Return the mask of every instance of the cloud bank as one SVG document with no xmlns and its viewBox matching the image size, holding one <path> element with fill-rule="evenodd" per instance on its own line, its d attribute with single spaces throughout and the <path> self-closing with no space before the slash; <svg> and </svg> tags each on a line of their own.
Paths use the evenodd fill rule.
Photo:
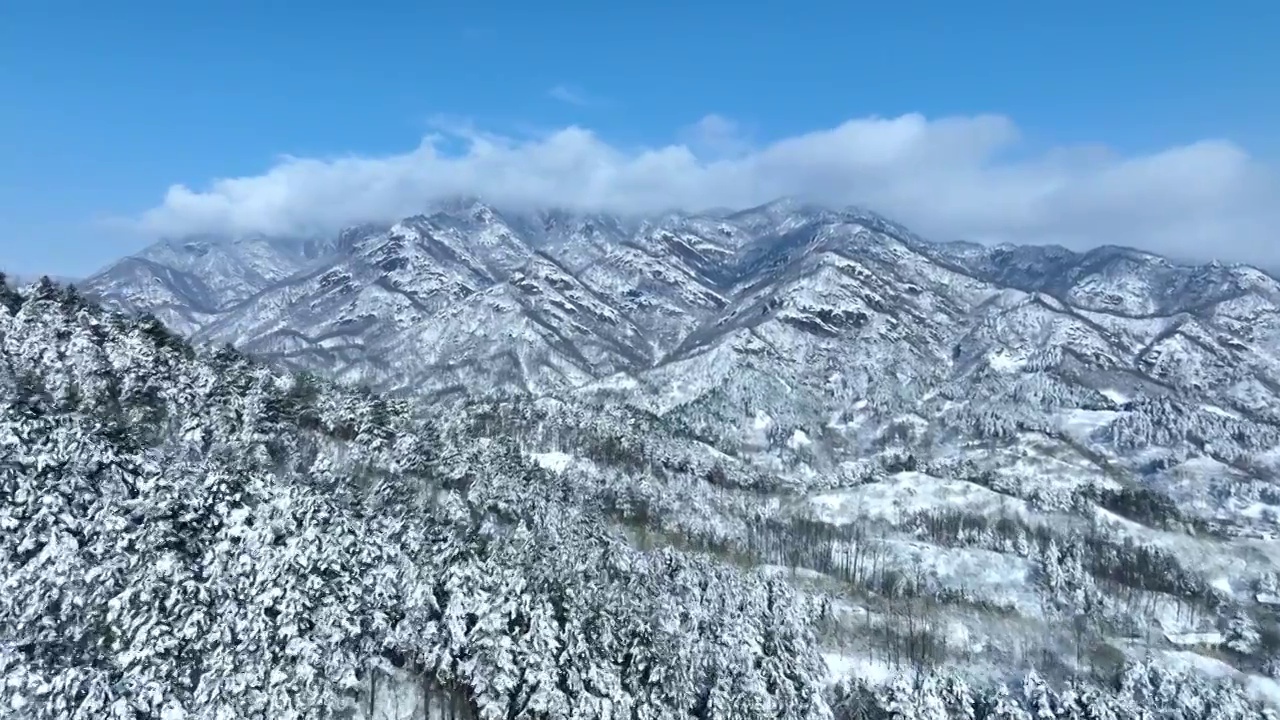
<svg viewBox="0 0 1280 720">
<path fill-rule="evenodd" d="M 1014 122 L 998 115 L 929 119 L 913 113 L 895 118 L 854 119 L 832 128 L 758 144 L 749 143 L 731 120 L 711 115 L 680 133 L 681 141 L 662 147 L 633 149 L 614 146 L 589 130 L 573 126 L 537 137 L 515 138 L 457 127 L 426 137 L 416 149 L 395 156 L 324 159 L 284 157 L 262 175 L 213 180 L 204 190 L 170 186 L 162 203 L 135 220 L 148 235 L 172 237 L 195 233 L 325 233 L 360 222 L 392 220 L 419 212 L 431 201 L 455 195 L 475 195 L 504 207 L 545 207 L 637 213 L 716 207 L 746 207 L 788 195 L 834 205 L 854 204 L 876 210 L 935 240 L 967 239 L 982 242 L 1057 243 L 1077 248 L 1116 243 L 1185 258 L 1242 261 L 1280 267 L 1276 228 L 1280 218 L 1280 186 L 1273 171 L 1228 141 L 1208 140 L 1144 155 L 1124 156 L 1100 146 L 1064 147 L 1027 155 Z"/>
</svg>

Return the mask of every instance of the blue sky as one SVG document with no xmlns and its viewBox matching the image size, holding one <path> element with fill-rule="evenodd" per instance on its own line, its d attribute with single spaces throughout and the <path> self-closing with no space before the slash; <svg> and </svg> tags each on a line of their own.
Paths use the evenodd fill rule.
<svg viewBox="0 0 1280 720">
<path fill-rule="evenodd" d="M 1215 176 L 1230 174 L 1220 193 L 1236 197 L 1242 182 L 1258 204 L 1275 198 L 1253 175 L 1270 174 L 1280 150 L 1280 96 L 1274 81 L 1280 62 L 1280 5 L 1263 1 L 1218 3 L 837 2 L 459 3 L 392 2 L 307 4 L 238 0 L 207 2 L 48 0 L 3 4 L 0 19 L 0 266 L 19 272 L 88 273 L 162 232 L 273 229 L 307 211 L 305 203 L 256 215 L 275 185 L 245 188 L 215 220 L 209 195 L 198 212 L 163 205 L 171 184 L 202 194 L 216 178 L 259 177 L 285 156 L 394 158 L 414 151 L 425 134 L 449 129 L 437 152 L 461 151 L 482 132 L 498 138 L 511 167 L 523 170 L 547 140 L 572 125 L 592 132 L 573 156 L 635 160 L 643 150 L 688 143 L 701 155 L 728 154 L 757 166 L 770 164 L 765 148 L 858 119 L 919 113 L 926 122 L 997 114 L 1016 128 L 1017 140 L 996 140 L 974 167 L 1005 163 L 1020 172 L 1083 146 L 1106 146 L 1113 158 L 1143 158 L 1212 138 L 1233 143 L 1197 154 Z M 1021 208 L 994 219 L 963 208 L 944 215 L 914 206 L 908 192 L 878 196 L 863 157 L 855 178 L 847 168 L 795 180 L 799 187 L 847 187 L 851 200 L 867 195 L 936 233 L 1035 240 L 1075 239 L 1097 226 L 1074 216 L 1062 221 L 1062 202 L 1030 223 Z M 1072 187 L 1071 208 L 1113 186 L 1090 176 L 1088 188 L 1074 160 L 1043 183 Z M 1012 130 L 984 126 L 946 146 L 929 124 L 918 145 L 950 161 L 963 147 Z M 1155 237 L 1163 222 L 1108 201 L 1091 200 L 1094 215 L 1112 213 Z M 137 218 L 160 206 L 165 219 L 127 230 L 103 218 Z M 936 165 L 919 152 L 884 182 L 903 185 L 904 173 Z M 300 197 L 317 183 L 295 168 L 286 179 L 290 197 Z M 399 201 L 351 209 L 324 222 L 402 208 Z M 711 143 L 699 121 L 709 115 L 728 128 Z M 690 191 L 715 201 L 713 177 Z M 469 165 L 456 175 L 488 189 Z M 961 164 L 947 176 L 960 183 L 973 167 Z M 598 195 L 603 205 L 616 202 L 620 189 Z M 1202 198 L 1206 213 L 1223 202 L 1216 196 Z M 1204 232 L 1173 249 L 1205 240 Z"/>
</svg>

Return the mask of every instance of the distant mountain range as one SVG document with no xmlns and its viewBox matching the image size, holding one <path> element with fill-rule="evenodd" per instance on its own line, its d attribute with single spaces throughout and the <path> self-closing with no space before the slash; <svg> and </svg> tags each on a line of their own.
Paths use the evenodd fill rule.
<svg viewBox="0 0 1280 720">
<path fill-rule="evenodd" d="M 811 483 L 840 484 L 900 455 L 976 463 L 1015 485 L 1130 471 L 1249 535 L 1270 535 L 1269 523 L 1223 509 L 1222 483 L 1241 477 L 1271 485 L 1280 471 L 1280 382 L 1280 281 L 1257 268 L 1241 265 L 1182 265 L 1149 253 L 1108 245 L 1082 254 L 1057 247 L 933 243 L 870 211 L 820 207 L 785 199 L 747 210 L 637 218 L 560 211 L 508 212 L 473 199 L 457 199 L 391 225 L 350 228 L 330 238 L 200 238 L 161 242 L 88 278 L 81 288 L 120 310 L 150 313 L 196 343 L 231 344 L 249 353 L 347 382 L 430 400 L 511 393 L 634 407 L 664 417 L 718 448 Z M 1001 452 L 974 453 L 973 442 L 1008 442 L 1029 432 L 1068 461 L 1027 474 Z M 1187 484 L 1183 465 L 1199 457 L 1219 464 L 1209 480 Z"/>
<path fill-rule="evenodd" d="M 1110 246 L 1081 254 L 1059 248 L 933 244 L 870 212 L 827 209 L 786 200 L 743 211 L 635 219 L 554 211 L 509 214 L 476 201 L 460 200 L 390 225 L 352 228 L 323 241 L 260 236 L 227 240 L 207 237 L 161 242 L 86 279 L 82 288 L 118 307 L 153 313 L 170 327 L 201 342 L 223 343 L 377 387 L 441 392 L 478 384 L 552 394 L 623 376 L 641 379 L 728 347 L 753 344 L 782 351 L 774 359 L 789 364 L 802 356 L 840 364 L 854 339 L 862 357 L 911 349 L 910 369 L 941 378 L 968 372 L 983 358 L 1008 365 L 1054 346 L 1119 383 L 1212 389 L 1242 403 L 1279 379 L 1269 357 L 1278 340 L 1274 319 L 1280 284 L 1261 270 L 1243 266 L 1182 266 L 1147 253 Z"/>
<path fill-rule="evenodd" d="M 787 199 L 742 211 L 635 218 L 556 211 L 510 213 L 464 198 L 390 225 L 350 228 L 331 238 L 200 238 L 161 242 L 86 279 L 81 289 L 119 309 L 148 312 L 197 343 L 232 344 L 247 352 L 342 380 L 427 397 L 499 392 L 620 399 L 662 414 L 715 405 L 758 413 L 807 433 L 844 426 L 855 402 L 866 401 L 886 412 L 930 417 L 996 401 L 1032 379 L 1075 405 L 1114 410 L 1130 399 L 1161 398 L 1239 422 L 1280 422 L 1280 282 L 1260 269 L 1238 265 L 1183 266 L 1151 254 L 1109 245 L 1083 254 L 1056 247 L 934 244 L 871 212 L 822 208 Z M 1000 417 L 1044 418 L 1041 409 L 1019 402 Z M 728 429 L 740 442 L 752 433 L 748 430 Z"/>
</svg>

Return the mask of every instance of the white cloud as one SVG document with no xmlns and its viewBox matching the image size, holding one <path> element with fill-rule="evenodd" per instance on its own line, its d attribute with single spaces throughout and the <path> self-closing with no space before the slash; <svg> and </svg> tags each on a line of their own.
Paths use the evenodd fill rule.
<svg viewBox="0 0 1280 720">
<path fill-rule="evenodd" d="M 1020 139 L 1012 120 L 994 115 L 929 119 L 913 114 L 890 119 L 867 118 L 757 146 L 747 145 L 736 123 L 711 115 L 686 131 L 683 142 L 640 150 L 615 147 L 587 129 L 571 127 L 537 137 L 518 139 L 480 132 L 458 123 L 401 155 L 328 159 L 286 157 L 261 175 L 215 180 L 204 190 L 171 186 L 161 204 L 138 219 L 148 234 L 326 232 L 357 222 L 395 219 L 418 212 L 431 200 L 458 194 L 477 195 L 501 206 L 544 206 L 634 212 L 750 205 L 789 195 L 832 204 L 855 204 L 872 208 L 932 238 L 1027 243 L 1056 242 L 1075 247 L 1122 243 L 1177 256 L 1280 265 L 1280 249 L 1273 243 L 1280 218 L 1280 188 L 1272 171 L 1229 142 L 1209 140 L 1145 155 L 1123 156 L 1096 146 L 1059 148 L 1031 157 L 1012 158 Z M 440 149 L 459 140 L 466 149 L 458 154 Z"/>
<path fill-rule="evenodd" d="M 685 129 L 680 134 L 679 139 L 698 155 L 722 158 L 740 155 L 750 150 L 750 143 L 744 128 L 737 122 L 718 114 L 709 114 Z"/>
<path fill-rule="evenodd" d="M 549 97 L 565 103 L 581 107 L 587 106 L 593 104 L 592 99 L 579 89 L 565 84 L 558 84 L 549 89 L 547 93 Z"/>
</svg>

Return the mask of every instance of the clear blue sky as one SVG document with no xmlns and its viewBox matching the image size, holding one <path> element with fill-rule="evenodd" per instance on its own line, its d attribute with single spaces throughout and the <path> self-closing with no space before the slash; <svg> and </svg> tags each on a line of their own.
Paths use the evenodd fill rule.
<svg viewBox="0 0 1280 720">
<path fill-rule="evenodd" d="M 1245 2 L 888 2 L 726 2 L 660 0 L 645 2 L 438 2 L 378 0 L 358 2 L 13 0 L 0 3 L 0 265 L 21 272 L 86 273 L 138 245 L 93 225 L 94 217 L 137 213 L 158 203 L 170 183 L 204 187 L 211 178 L 262 172 L 278 154 L 391 153 L 413 148 L 435 114 L 467 117 L 488 128 L 585 126 L 622 145 L 671 142 L 677 129 L 712 111 L 751 125 L 760 141 L 830 126 L 852 117 L 920 112 L 930 115 L 995 112 L 1013 117 L 1035 147 L 1095 140 L 1132 153 L 1208 137 L 1227 137 L 1268 159 L 1280 151 L 1280 5 L 1268 0 Z M 551 98 L 548 88 L 567 83 L 597 101 L 582 107 Z"/>
</svg>

